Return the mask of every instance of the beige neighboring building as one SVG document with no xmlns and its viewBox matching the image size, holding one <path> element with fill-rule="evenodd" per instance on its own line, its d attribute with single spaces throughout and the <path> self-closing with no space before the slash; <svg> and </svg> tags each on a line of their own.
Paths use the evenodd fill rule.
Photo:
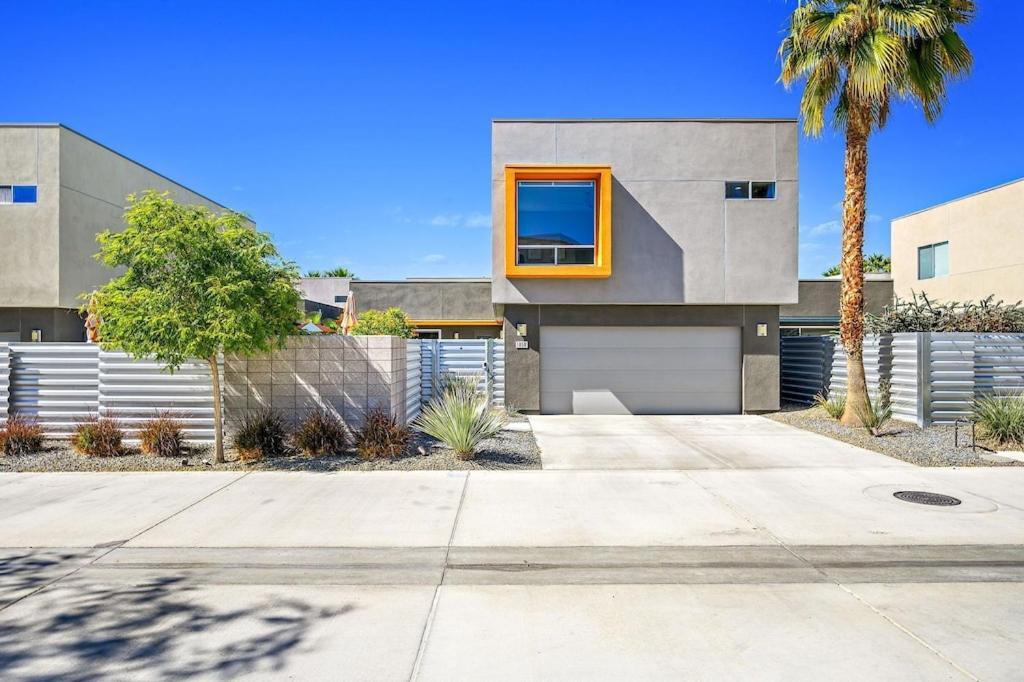
<svg viewBox="0 0 1024 682">
<path fill-rule="evenodd" d="M 97 250 L 96 233 L 121 227 L 126 195 L 150 189 L 169 191 L 176 201 L 206 205 L 218 211 L 225 207 L 61 124 L 0 124 L 0 341 L 84 341 L 84 329 L 76 309 L 82 302 L 78 296 L 107 282 L 114 272 L 93 259 Z"/>
<path fill-rule="evenodd" d="M 937 300 L 977 300 L 992 295 L 1009 303 L 1024 299 L 1024 178 L 893 220 L 891 228 L 892 275 L 895 295 L 908 299 L 912 292 L 922 292 Z"/>
</svg>

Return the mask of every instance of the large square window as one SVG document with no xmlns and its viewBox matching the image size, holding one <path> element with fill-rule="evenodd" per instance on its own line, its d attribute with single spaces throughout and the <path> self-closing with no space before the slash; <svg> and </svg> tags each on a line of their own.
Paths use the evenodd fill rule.
<svg viewBox="0 0 1024 682">
<path fill-rule="evenodd" d="M 930 279 L 936 277 L 945 276 L 949 274 L 949 265 L 948 242 L 944 242 L 935 244 L 919 247 L 918 252 L 918 279 Z"/>
<path fill-rule="evenodd" d="M 596 181 L 542 181 L 517 181 L 516 218 L 519 264 L 592 264 L 596 237 Z"/>
<path fill-rule="evenodd" d="M 610 277 L 611 245 L 611 175 L 608 167 L 510 166 L 506 168 L 506 275 L 511 277 Z"/>
</svg>

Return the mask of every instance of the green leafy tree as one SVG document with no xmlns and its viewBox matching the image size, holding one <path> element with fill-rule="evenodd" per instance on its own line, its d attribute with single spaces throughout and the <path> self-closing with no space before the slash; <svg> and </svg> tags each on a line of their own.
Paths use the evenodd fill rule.
<svg viewBox="0 0 1024 682">
<path fill-rule="evenodd" d="M 800 104 L 805 134 L 820 136 L 831 111 L 831 121 L 845 133 L 843 221 L 841 268 L 840 336 L 848 358 L 848 384 L 846 410 L 841 421 L 849 425 L 860 425 L 858 413 L 868 405 L 863 363 L 864 301 L 863 248 L 868 160 L 868 141 L 872 132 L 885 126 L 894 98 L 916 101 L 928 122 L 935 122 L 947 97 L 947 81 L 968 74 L 973 57 L 956 29 L 970 21 L 976 12 L 975 0 L 807 0 L 793 12 L 779 51 L 782 63 L 780 80 L 788 86 L 803 79 L 806 83 Z"/>
<path fill-rule="evenodd" d="M 867 256 L 863 259 L 863 269 L 865 273 L 887 273 L 891 272 L 891 258 L 880 253 L 874 253 Z M 837 276 L 841 274 L 841 270 L 839 265 L 835 265 L 823 272 L 821 276 L 828 277 Z"/>
<path fill-rule="evenodd" d="M 306 272 L 305 278 L 353 278 L 356 276 L 350 270 L 343 266 L 340 266 L 324 271 L 315 270 Z"/>
<path fill-rule="evenodd" d="M 359 314 L 356 323 L 351 331 L 351 335 L 390 335 L 405 338 L 412 338 L 414 329 L 407 316 L 400 308 L 392 307 L 384 311 L 369 309 Z"/>
<path fill-rule="evenodd" d="M 149 190 L 140 197 L 130 194 L 124 218 L 127 229 L 119 232 L 104 231 L 97 238 L 101 248 L 96 258 L 110 268 L 125 268 L 124 272 L 90 295 L 87 309 L 100 320 L 99 339 L 103 349 L 120 350 L 138 358 L 153 358 L 166 364 L 171 372 L 191 358 L 202 358 L 210 367 L 214 401 L 215 461 L 224 461 L 218 355 L 222 353 L 256 353 L 282 346 L 299 316 L 300 296 L 295 286 L 299 270 L 281 258 L 267 235 L 252 228 L 244 216 L 233 212 L 214 213 L 205 206 L 177 204 L 165 193 Z"/>
</svg>

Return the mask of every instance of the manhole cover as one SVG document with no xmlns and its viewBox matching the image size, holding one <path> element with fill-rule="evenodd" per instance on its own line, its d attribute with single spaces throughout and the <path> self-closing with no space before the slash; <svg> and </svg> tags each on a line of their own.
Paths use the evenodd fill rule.
<svg viewBox="0 0 1024 682">
<path fill-rule="evenodd" d="M 919 504 L 937 506 L 955 506 L 961 504 L 961 500 L 951 496 L 923 491 L 898 491 L 893 493 L 894 497 L 903 501 Z"/>
</svg>

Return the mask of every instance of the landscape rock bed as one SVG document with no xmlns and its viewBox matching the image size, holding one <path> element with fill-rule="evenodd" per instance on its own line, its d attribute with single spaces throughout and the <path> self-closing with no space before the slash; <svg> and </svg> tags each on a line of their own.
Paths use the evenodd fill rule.
<svg viewBox="0 0 1024 682">
<path fill-rule="evenodd" d="M 495 438 L 484 441 L 474 461 L 458 461 L 451 449 L 427 436 L 416 432 L 407 455 L 398 458 L 365 461 L 352 449 L 340 454 L 317 457 L 294 454 L 248 463 L 237 461 L 230 450 L 225 454 L 230 461 L 213 465 L 211 448 L 195 449 L 183 458 L 167 458 L 144 455 L 135 450 L 117 457 L 86 457 L 73 452 L 66 442 L 48 441 L 42 452 L 17 456 L 0 456 L 0 472 L 129 471 L 325 471 L 368 470 L 505 470 L 541 468 L 540 453 L 531 430 L 504 430 Z"/>
<path fill-rule="evenodd" d="M 954 448 L 954 426 L 937 425 L 922 429 L 913 424 L 892 420 L 883 430 L 883 435 L 872 437 L 864 429 L 848 427 L 829 417 L 820 407 L 788 404 L 780 411 L 766 416 L 777 421 L 826 436 L 920 466 L 941 467 L 970 466 L 1020 466 L 1021 462 L 996 462 L 984 456 L 994 454 L 990 451 L 998 449 L 994 444 L 985 442 L 979 437 L 979 446 L 975 452 L 970 447 L 970 427 L 961 427 L 961 447 Z"/>
</svg>

